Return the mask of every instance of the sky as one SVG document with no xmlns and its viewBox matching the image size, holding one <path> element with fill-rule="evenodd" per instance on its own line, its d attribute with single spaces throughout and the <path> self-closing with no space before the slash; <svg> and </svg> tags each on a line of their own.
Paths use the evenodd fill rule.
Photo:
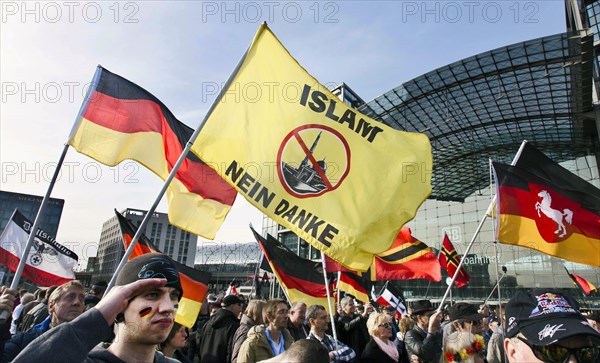
<svg viewBox="0 0 600 363">
<path fill-rule="evenodd" d="M 251 42 L 260 24 L 265 20 L 274 33 L 306 70 L 328 87 L 344 82 L 367 101 L 424 73 L 476 54 L 518 42 L 565 31 L 564 2 L 559 0 L 542 1 L 226 1 L 63 1 L 38 2 L 2 1 L 0 31 L 0 78 L 2 103 L 0 109 L 0 189 L 15 192 L 44 195 L 57 162 L 98 64 L 140 85 L 160 99 L 178 119 L 193 128 L 197 127 L 220 89 Z M 95 255 L 102 223 L 113 216 L 113 209 L 149 209 L 162 186 L 162 180 L 132 160 L 111 169 L 70 149 L 52 197 L 66 199 L 57 239 L 78 253 L 82 260 Z M 239 195 L 214 242 L 234 243 L 253 241 L 248 224 L 261 228 L 263 216 Z M 167 205 L 164 199 L 157 210 L 166 213 Z"/>
</svg>

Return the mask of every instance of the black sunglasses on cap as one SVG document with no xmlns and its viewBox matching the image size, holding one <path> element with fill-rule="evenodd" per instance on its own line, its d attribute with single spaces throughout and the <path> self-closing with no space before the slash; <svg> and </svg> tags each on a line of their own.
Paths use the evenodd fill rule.
<svg viewBox="0 0 600 363">
<path fill-rule="evenodd" d="M 546 363 L 566 363 L 571 355 L 574 355 L 579 363 L 597 363 L 600 356 L 600 347 L 595 346 L 578 348 L 569 348 L 561 346 L 557 344 L 552 344 L 544 346 L 540 346 L 534 345 L 521 337 L 516 337 L 529 347 L 537 358 Z"/>
</svg>

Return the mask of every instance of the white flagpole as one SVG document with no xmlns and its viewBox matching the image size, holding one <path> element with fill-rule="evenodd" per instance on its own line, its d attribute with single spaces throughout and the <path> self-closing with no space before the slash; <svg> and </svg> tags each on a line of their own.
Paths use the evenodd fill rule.
<svg viewBox="0 0 600 363">
<path fill-rule="evenodd" d="M 324 280 L 326 289 L 327 299 L 331 321 L 332 331 L 334 340 L 335 348 L 337 351 L 338 349 L 337 338 L 337 334 L 335 325 L 335 321 L 333 311 L 334 311 L 332 306 L 330 293 L 328 281 L 327 277 L 326 262 L 324 253 L 321 250 L 322 267 L 324 276 Z"/>
<path fill-rule="evenodd" d="M 101 72 L 101 68 L 97 66 L 91 85 L 88 89 L 84 100 L 77 115 L 75 122 L 68 139 L 63 148 L 47 190 L 43 198 L 34 221 L 26 244 L 22 254 L 16 271 L 10 286 L 11 289 L 16 289 L 20 281 L 21 276 L 24 269 L 29 252 L 32 245 L 40 223 L 53 189 L 58 177 L 69 147 L 69 142 L 73 134 L 77 124 L 78 124 L 84 111 L 89 104 L 91 94 L 94 89 Z M 0 323 L 7 320 L 9 313 L 4 310 L 0 312 Z"/>
<path fill-rule="evenodd" d="M 483 225 L 487 218 L 487 215 L 491 212 L 496 200 L 495 196 L 493 200 L 488 207 L 482 219 L 477 227 L 473 236 L 463 255 L 464 257 L 468 254 L 472 247 Z M 442 307 L 444 303 L 447 298 L 451 288 L 455 282 L 456 279 L 459 274 L 458 273 L 462 267 L 465 260 L 463 257 L 457 267 L 456 272 L 452 278 L 450 283 L 441 301 L 437 311 L 441 311 Z M 511 165 L 515 165 L 521 154 L 524 147 L 528 140 L 524 140 L 521 145 L 514 158 Z"/>
<path fill-rule="evenodd" d="M 191 149 L 194 142 L 210 116 L 225 94 L 239 70 L 247 55 L 250 48 L 250 46 L 242 56 L 238 63 L 204 117 L 188 141 L 184 149 L 173 167 L 154 202 L 144 217 L 129 246 L 116 269 L 105 291 L 105 296 L 115 284 L 116 278 L 123 267 L 129 258 L 134 249 L 146 226 L 175 175 Z"/>
</svg>

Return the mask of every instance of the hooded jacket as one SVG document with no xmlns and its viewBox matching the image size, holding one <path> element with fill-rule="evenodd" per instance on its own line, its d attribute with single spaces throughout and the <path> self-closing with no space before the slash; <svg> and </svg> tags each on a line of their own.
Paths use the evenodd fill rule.
<svg viewBox="0 0 600 363">
<path fill-rule="evenodd" d="M 78 362 L 89 363 L 126 363 L 112 354 L 104 347 L 98 344 L 111 337 L 112 329 L 98 309 L 92 308 L 72 321 L 58 326 L 47 331 L 32 342 L 14 359 L 13 363 L 41 362 L 48 363 Z M 154 361 L 156 363 L 174 363 L 178 361 L 166 357 L 160 352 L 156 351 Z"/>
<path fill-rule="evenodd" d="M 254 363 L 274 357 L 273 352 L 266 336 L 266 325 L 257 325 L 250 329 L 245 340 L 240 349 L 237 359 L 237 363 Z M 288 349 L 294 341 L 293 338 L 287 329 L 282 329 L 282 334 L 284 350 Z"/>
<path fill-rule="evenodd" d="M 208 321 L 203 328 L 202 339 L 200 343 L 199 353 L 200 363 L 226 363 L 231 362 L 233 343 L 233 338 L 237 329 L 239 328 L 240 323 L 236 316 L 230 311 L 226 309 L 219 309 Z"/>
<path fill-rule="evenodd" d="M 232 356 L 231 363 L 237 363 L 237 358 L 241 346 L 246 339 L 247 338 L 247 334 L 252 327 L 256 325 L 256 322 L 245 314 L 243 314 L 241 319 L 239 328 L 236 331 L 234 335 L 233 341 Z"/>
</svg>

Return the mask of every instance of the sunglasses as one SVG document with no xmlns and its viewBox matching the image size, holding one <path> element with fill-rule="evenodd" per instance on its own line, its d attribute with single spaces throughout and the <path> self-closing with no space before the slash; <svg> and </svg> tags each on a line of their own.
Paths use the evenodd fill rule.
<svg viewBox="0 0 600 363">
<path fill-rule="evenodd" d="M 391 323 L 385 322 L 387 323 L 380 324 L 379 327 L 390 328 L 392 327 Z"/>
<path fill-rule="evenodd" d="M 566 363 L 571 355 L 574 355 L 579 363 L 597 363 L 600 356 L 600 347 L 567 348 L 556 344 L 552 344 L 545 346 L 539 346 L 531 344 L 525 339 L 518 337 L 517 338 L 529 347 L 537 358 L 544 362 L 551 363 Z"/>
</svg>

